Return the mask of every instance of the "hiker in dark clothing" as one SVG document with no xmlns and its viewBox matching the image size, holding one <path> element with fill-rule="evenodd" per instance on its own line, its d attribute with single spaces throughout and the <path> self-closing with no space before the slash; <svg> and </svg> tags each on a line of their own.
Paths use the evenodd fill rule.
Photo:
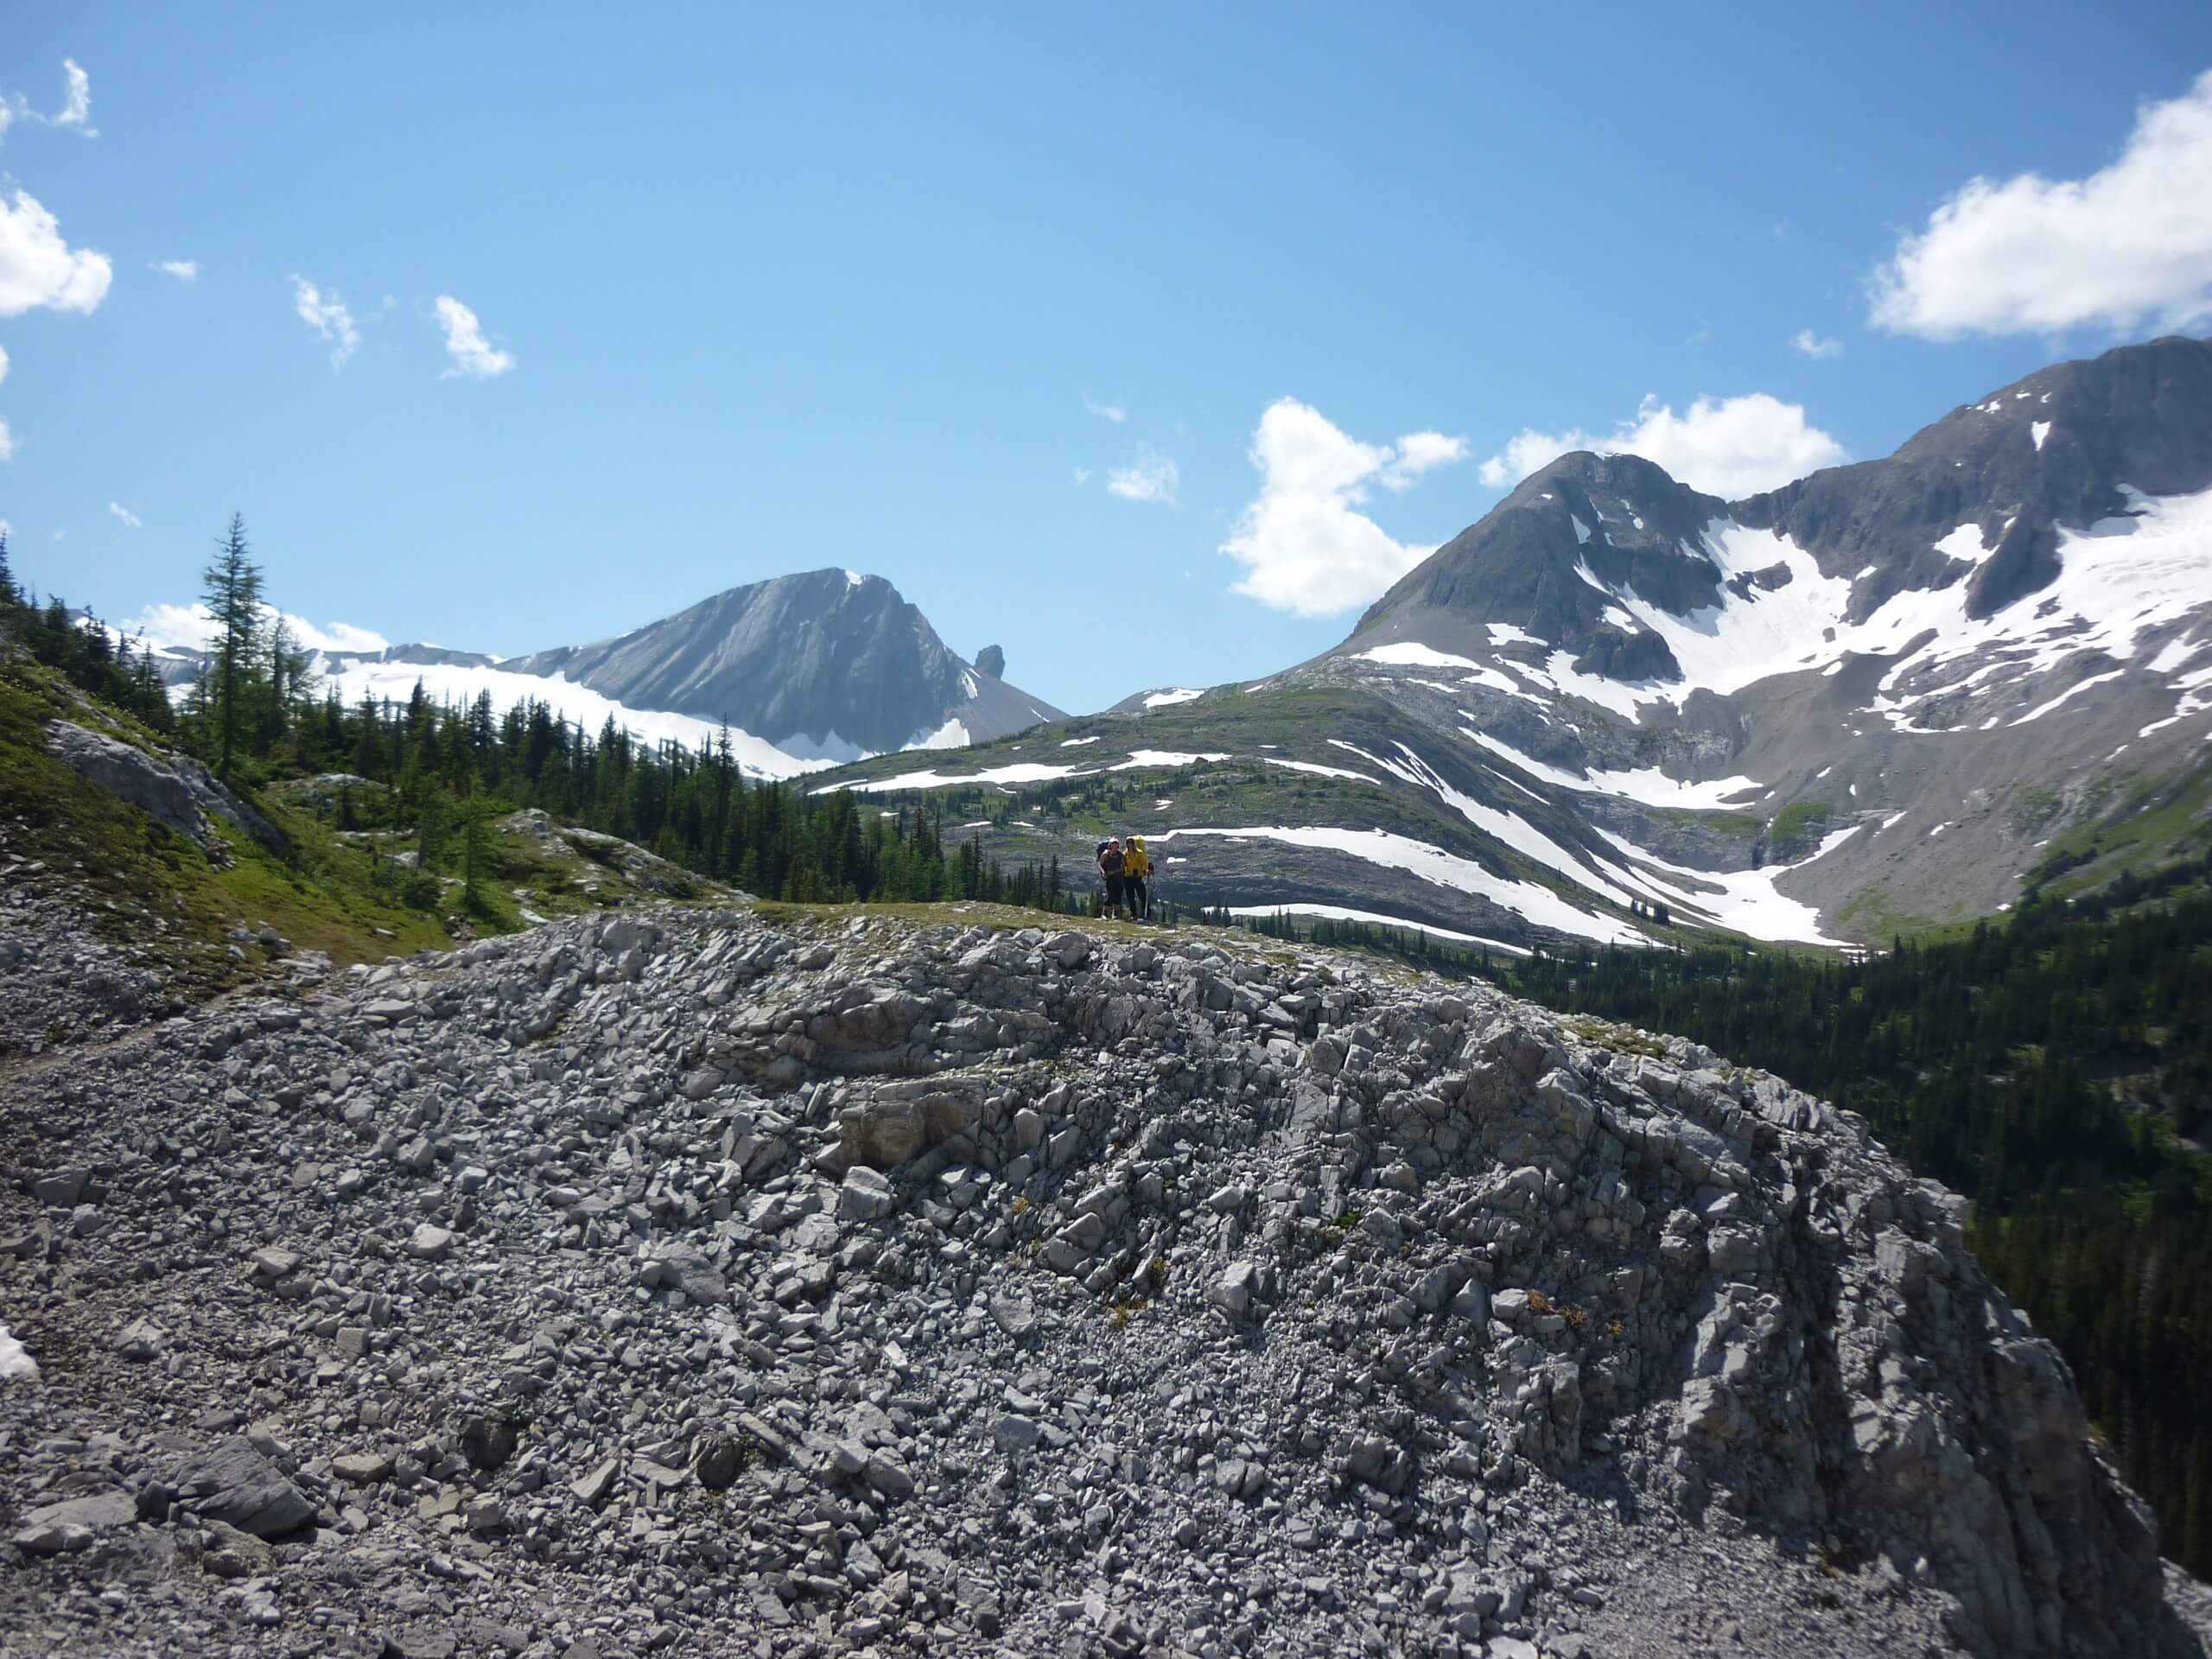
<svg viewBox="0 0 2212 1659">
<path fill-rule="evenodd" d="M 1103 878 L 1104 888 L 1102 913 L 1118 918 L 1123 900 L 1125 856 L 1119 839 L 1116 836 L 1103 842 L 1097 856 L 1098 867 Z"/>
</svg>

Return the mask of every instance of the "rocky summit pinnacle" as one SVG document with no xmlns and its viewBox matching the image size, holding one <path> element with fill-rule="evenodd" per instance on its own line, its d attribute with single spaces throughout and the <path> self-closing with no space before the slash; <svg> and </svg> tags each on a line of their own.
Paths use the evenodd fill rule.
<svg viewBox="0 0 2212 1659">
<path fill-rule="evenodd" d="M 921 921 L 671 910 L 576 921 L 353 972 L 306 1001 L 239 999 L 0 1080 L 3 1314 L 43 1375 L 0 1382 L 0 1500 L 14 1532 L 0 1605 L 10 1652 L 1294 1654 L 2202 1655 L 2185 1581 L 2166 1582 L 2145 1513 L 2101 1454 L 2066 1369 L 1966 1254 L 1960 1202 L 1897 1166 L 1856 1119 L 1687 1043 L 1556 1019 L 1500 995 L 1321 951 L 1264 951 L 1226 937 L 1030 928 L 1003 911 Z"/>
</svg>

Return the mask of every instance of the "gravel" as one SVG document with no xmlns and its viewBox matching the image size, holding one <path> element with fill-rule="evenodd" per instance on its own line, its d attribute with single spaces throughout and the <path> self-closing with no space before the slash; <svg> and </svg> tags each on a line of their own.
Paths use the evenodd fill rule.
<svg viewBox="0 0 2212 1659">
<path fill-rule="evenodd" d="M 1149 941 L 975 924 L 676 910 L 591 918 L 225 1004 L 0 1072 L 0 1318 L 35 1362 L 0 1379 L 0 1641 L 10 1654 L 2201 1654 L 2204 1593 L 2158 1560 L 2148 1516 L 2096 1448 L 2066 1369 L 1964 1253 L 1960 1201 L 1903 1171 L 1850 1116 L 1676 1039 L 1594 1040 L 1529 1005 L 1349 957 L 1169 932 Z"/>
</svg>

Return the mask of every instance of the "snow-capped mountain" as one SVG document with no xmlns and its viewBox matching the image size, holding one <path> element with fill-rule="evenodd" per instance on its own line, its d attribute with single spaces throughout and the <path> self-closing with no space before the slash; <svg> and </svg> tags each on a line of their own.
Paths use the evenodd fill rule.
<svg viewBox="0 0 2212 1659">
<path fill-rule="evenodd" d="M 561 716 L 594 733 L 609 720 L 647 741 L 676 740 L 694 747 L 714 741 L 725 721 L 738 761 L 754 776 L 786 777 L 879 752 L 982 742 L 1062 715 L 1002 680 L 1003 650 L 986 646 L 972 665 L 947 648 L 926 619 L 884 578 L 828 569 L 731 588 L 671 617 L 611 639 L 506 658 L 425 645 L 405 645 L 372 652 L 319 652 L 311 666 L 345 702 L 408 698 L 418 681 L 433 701 L 468 702 L 486 691 L 500 710 L 524 699 L 547 702 Z M 179 686 L 198 677 L 206 654 L 190 644 L 154 642 L 165 677 Z"/>
<path fill-rule="evenodd" d="M 1665 905 L 1671 922 L 1802 941 L 1885 938 L 1891 926 L 2001 910 L 2050 854 L 2144 857 L 2202 833 L 2212 768 L 2212 343 L 2170 338 L 2046 369 L 1945 416 L 1886 459 L 1835 469 L 1734 504 L 1696 493 L 1637 456 L 1570 454 L 1548 466 L 1390 589 L 1324 657 L 1251 685 L 1140 693 L 1105 718 L 995 747 L 986 761 L 933 760 L 934 787 L 996 772 L 1000 789 L 1092 772 L 1164 775 L 1141 816 L 1194 900 L 1399 916 L 1443 931 L 1522 946 L 1548 931 L 1604 940 L 1649 932 L 1649 911 Z M 1071 824 L 1064 855 L 1078 858 L 1093 826 Z M 909 768 L 882 761 L 861 772 L 874 786 Z"/>
</svg>

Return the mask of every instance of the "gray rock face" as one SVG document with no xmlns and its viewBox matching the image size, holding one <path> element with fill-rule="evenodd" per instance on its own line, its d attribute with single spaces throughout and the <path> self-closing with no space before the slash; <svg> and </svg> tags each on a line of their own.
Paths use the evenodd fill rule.
<svg viewBox="0 0 2212 1659">
<path fill-rule="evenodd" d="M 0 1118 L 40 1159 L 0 1200 L 0 1235 L 43 1216 L 39 1182 L 92 1171 L 105 1226 L 52 1239 L 38 1274 L 11 1279 L 8 1315 L 48 1364 L 41 1389 L 0 1391 L 0 1506 L 20 1516 L 64 1492 L 129 1490 L 147 1521 L 126 1553 L 68 1515 L 22 1541 L 98 1620 L 99 1651 L 239 1646 L 270 1619 L 312 1644 L 305 1618 L 437 1635 L 466 1606 L 542 1650 L 862 1650 L 901 1630 L 946 1651 L 1598 1653 L 2202 1655 L 2198 1592 L 2163 1575 L 2147 1518 L 2097 1451 L 2067 1372 L 1964 1252 L 1959 1203 L 1899 1168 L 1851 1117 L 1676 1039 L 1615 1052 L 1525 1004 L 1325 952 L 1245 951 L 1210 933 L 1126 940 L 1028 928 L 671 912 L 579 921 L 353 976 L 303 1008 L 239 1002 L 0 1083 Z M 173 1541 L 201 1560 L 166 1599 L 97 1594 Z M 95 1297 L 100 1332 L 140 1321 L 164 1333 L 160 1362 L 132 1366 L 72 1337 Z M 48 1630 L 53 1581 L 0 1575 L 4 1627 Z"/>
<path fill-rule="evenodd" d="M 561 675 L 633 708 L 669 710 L 723 720 L 795 753 L 899 749 L 955 721 L 972 742 L 988 741 L 1061 715 L 1058 710 L 1003 683 L 994 671 L 964 664 L 943 644 L 925 618 L 884 579 L 826 569 L 729 589 L 671 617 L 613 639 L 537 653 L 501 664 L 511 671 Z"/>
<path fill-rule="evenodd" d="M 210 814 L 222 817 L 276 851 L 284 850 L 284 838 L 267 820 L 230 792 L 196 761 L 181 755 L 162 760 L 116 739 L 65 721 L 54 721 L 47 727 L 48 745 L 56 758 L 171 830 L 213 850 L 220 845 L 207 821 Z"/>
<path fill-rule="evenodd" d="M 1962 522 L 1975 522 L 1993 554 L 1970 573 L 1968 615 L 1984 618 L 2048 584 L 2057 574 L 2056 529 L 2120 517 L 2132 509 L 2125 487 L 2152 496 L 2191 493 L 2212 485 L 2212 341 L 2171 337 L 2044 369 L 1926 427 L 1888 459 L 1823 472 L 1731 508 L 1739 523 L 1778 530 L 1815 555 L 1826 574 L 1849 576 L 1873 566 L 1854 586 L 1851 614 L 1860 620 L 1903 588 L 1943 586 L 1961 576 L 1956 562 L 1932 546 Z"/>
<path fill-rule="evenodd" d="M 184 1469 L 175 1480 L 178 1502 L 194 1515 L 229 1525 L 257 1537 L 274 1538 L 296 1531 L 315 1515 L 315 1505 L 248 1438 L 234 1436 Z"/>
<path fill-rule="evenodd" d="M 1421 638 L 1429 613 L 1511 624 L 1593 664 L 1586 672 L 1611 673 L 1615 658 L 1636 677 L 1672 681 L 1682 677 L 1670 651 L 1655 635 L 1636 646 L 1608 642 L 1608 595 L 1575 573 L 1586 567 L 1599 582 L 1630 588 L 1669 612 L 1684 614 L 1719 602 L 1721 572 L 1699 549 L 1707 525 L 1726 510 L 1723 503 L 1680 484 L 1641 456 L 1576 453 L 1561 457 L 1527 479 L 1483 519 L 1440 548 L 1368 609 L 1353 632 L 1355 639 L 1376 643 L 1395 637 Z"/>
</svg>

